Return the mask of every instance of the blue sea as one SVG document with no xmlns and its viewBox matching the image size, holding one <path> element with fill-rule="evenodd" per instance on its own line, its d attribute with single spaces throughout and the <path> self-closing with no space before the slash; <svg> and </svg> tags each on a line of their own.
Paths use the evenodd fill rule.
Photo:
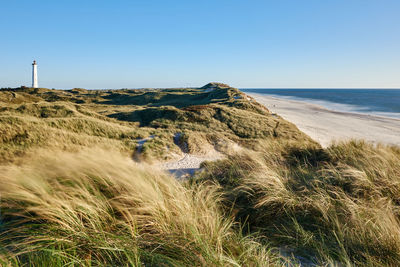
<svg viewBox="0 0 400 267">
<path fill-rule="evenodd" d="M 331 110 L 337 111 L 363 113 L 388 117 L 400 118 L 400 89 L 240 89 L 241 91 L 251 93 L 265 94 L 274 97 L 294 100 L 317 104 Z"/>
</svg>

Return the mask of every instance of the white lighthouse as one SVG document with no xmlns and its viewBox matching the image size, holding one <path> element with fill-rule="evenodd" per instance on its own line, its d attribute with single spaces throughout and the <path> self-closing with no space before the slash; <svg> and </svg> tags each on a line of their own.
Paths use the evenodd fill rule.
<svg viewBox="0 0 400 267">
<path fill-rule="evenodd" d="M 34 88 L 38 88 L 38 84 L 37 71 L 37 64 L 35 59 L 32 64 L 32 87 Z"/>
</svg>

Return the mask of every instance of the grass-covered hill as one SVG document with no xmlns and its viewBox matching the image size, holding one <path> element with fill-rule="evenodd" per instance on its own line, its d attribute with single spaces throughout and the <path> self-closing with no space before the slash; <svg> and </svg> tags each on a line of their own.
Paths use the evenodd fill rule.
<svg viewBox="0 0 400 267">
<path fill-rule="evenodd" d="M 124 90 L 58 90 L 23 88 L 0 90 L 0 209 L 0 264 L 4 266 L 398 266 L 400 261 L 400 148 L 355 141 L 333 144 L 325 150 L 290 123 L 275 115 L 239 91 L 224 84 L 212 83 L 200 88 Z M 203 163 L 203 170 L 188 180 L 180 181 L 146 163 L 170 158 L 181 153 L 180 142 L 185 142 L 188 153 L 206 153 L 210 146 L 226 155 L 224 159 Z M 141 148 L 143 163 L 135 163 L 132 159 L 139 139 L 154 135 Z"/>
<path fill-rule="evenodd" d="M 130 154 L 134 153 L 138 139 L 154 135 L 154 138 L 145 143 L 142 151 L 144 159 L 167 159 L 180 151 L 173 138 L 176 133 L 181 133 L 181 137 L 186 137 L 190 150 L 194 152 L 201 149 L 199 145 L 208 143 L 216 147 L 223 147 L 226 143 L 235 142 L 245 146 L 260 138 L 303 140 L 312 143 L 310 139 L 302 133 L 292 124 L 276 116 L 271 115 L 268 110 L 236 89 L 221 84 L 211 84 L 199 89 L 154 89 L 132 90 L 86 90 L 82 89 L 58 90 L 25 88 L 5 89 L 0 90 L 0 162 L 12 161 L 17 157 L 38 148 L 53 148 L 71 151 L 79 149 L 79 147 L 100 146 L 107 149 L 111 147 Z M 196 136 L 196 142 L 192 142 L 188 136 Z"/>
</svg>

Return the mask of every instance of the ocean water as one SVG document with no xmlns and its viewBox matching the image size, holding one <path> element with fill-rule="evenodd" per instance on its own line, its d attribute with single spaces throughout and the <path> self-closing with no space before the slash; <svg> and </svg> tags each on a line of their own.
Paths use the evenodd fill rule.
<svg viewBox="0 0 400 267">
<path fill-rule="evenodd" d="M 239 89 L 244 92 L 264 94 L 279 98 L 289 99 L 298 101 L 302 101 L 319 105 L 331 110 L 345 112 L 350 112 L 363 113 L 388 117 L 399 118 L 400 120 L 400 89 Z"/>
</svg>

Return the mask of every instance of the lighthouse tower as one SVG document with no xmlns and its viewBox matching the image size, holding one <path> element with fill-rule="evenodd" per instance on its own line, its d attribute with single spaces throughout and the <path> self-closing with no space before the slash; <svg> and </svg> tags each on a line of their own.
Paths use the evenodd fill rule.
<svg viewBox="0 0 400 267">
<path fill-rule="evenodd" d="M 36 60 L 34 60 L 32 66 L 32 87 L 34 88 L 38 88 L 38 84 L 37 71 L 37 65 Z"/>
</svg>

